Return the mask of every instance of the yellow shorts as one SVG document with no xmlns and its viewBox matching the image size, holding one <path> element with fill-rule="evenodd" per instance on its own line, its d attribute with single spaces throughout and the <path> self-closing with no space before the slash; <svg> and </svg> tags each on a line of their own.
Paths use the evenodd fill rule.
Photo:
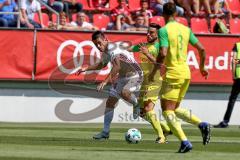
<svg viewBox="0 0 240 160">
<path fill-rule="evenodd" d="M 145 107 L 144 106 L 144 102 L 146 102 L 150 101 L 154 103 L 154 105 L 157 101 L 159 97 L 159 93 L 161 89 L 161 84 L 163 83 L 159 82 L 155 83 L 154 82 L 149 84 L 144 84 L 141 86 L 139 100 L 141 108 Z"/>
<path fill-rule="evenodd" d="M 173 101 L 177 102 L 181 102 L 181 101 L 184 97 L 188 89 L 190 83 L 190 79 L 165 79 L 163 82 L 161 93 L 161 99 L 164 99 Z"/>
</svg>

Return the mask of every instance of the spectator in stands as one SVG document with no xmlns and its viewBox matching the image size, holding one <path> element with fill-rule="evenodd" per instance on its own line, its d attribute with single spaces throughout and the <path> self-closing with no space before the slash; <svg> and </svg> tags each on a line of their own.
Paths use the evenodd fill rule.
<svg viewBox="0 0 240 160">
<path fill-rule="evenodd" d="M 229 30 L 230 25 L 229 21 L 230 21 L 231 18 L 232 20 L 232 14 L 231 14 L 228 2 L 225 0 L 217 0 L 217 4 L 214 6 L 217 13 L 218 13 L 218 17 L 223 17 L 221 16 L 225 17 L 226 21 L 226 25 Z"/>
<path fill-rule="evenodd" d="M 72 18 L 70 13 L 70 10 L 76 10 L 74 11 L 78 12 L 82 11 L 83 7 L 81 3 L 80 3 L 75 0 L 60 0 L 63 2 L 64 6 L 64 12 L 66 13 L 67 19 L 68 17 L 71 22 Z"/>
<path fill-rule="evenodd" d="M 198 1 L 200 0 L 174 0 L 175 4 L 176 4 L 182 7 L 182 9 L 183 7 L 185 11 L 185 15 L 188 17 L 191 17 L 193 13 L 192 8 L 195 10 L 197 4 L 197 7 L 199 7 L 199 3 L 195 3 L 197 2 L 196 1 L 200 2 Z"/>
<path fill-rule="evenodd" d="M 92 0 L 92 4 L 94 8 L 98 8 L 99 9 L 104 8 L 108 8 L 109 4 L 109 0 Z"/>
<path fill-rule="evenodd" d="M 173 1 L 175 0 L 150 0 L 150 8 L 153 9 L 156 13 L 156 15 L 161 16 L 162 16 L 163 12 L 163 5 L 168 2 L 176 3 Z M 178 16 L 183 16 L 184 14 L 184 9 L 177 4 L 177 12 Z"/>
<path fill-rule="evenodd" d="M 72 25 L 69 23 L 67 23 L 67 19 L 66 14 L 65 12 L 61 12 L 59 15 L 60 20 L 60 24 L 58 25 L 55 23 L 49 23 L 48 29 L 49 27 L 49 29 L 53 29 L 68 30 L 73 30 L 77 29 L 77 27 Z"/>
<path fill-rule="evenodd" d="M 1 14 L 0 17 L 0 27 L 16 27 L 17 25 L 17 20 L 16 16 L 15 16 L 12 14 Z M 14 0 L 0 0 L 0 12 L 13 12 L 17 11 L 17 6 Z"/>
<path fill-rule="evenodd" d="M 139 15 L 143 15 L 145 18 L 146 25 L 148 26 L 149 22 L 149 18 L 152 18 L 152 13 L 149 9 L 149 5 L 148 0 L 141 0 L 140 3 L 141 9 L 137 11 L 133 14 L 133 17 L 137 17 Z"/>
<path fill-rule="evenodd" d="M 136 16 L 141 15 L 147 16 L 148 18 L 152 18 L 152 13 L 149 9 L 149 5 L 148 0 L 141 0 L 140 3 L 140 5 L 141 9 L 137 11 L 136 10 L 136 14 L 135 12 Z"/>
<path fill-rule="evenodd" d="M 119 15 L 123 15 L 125 17 L 130 21 L 132 22 L 130 11 L 127 5 L 127 4 L 126 0 L 118 0 L 118 6 L 111 11 L 111 17 L 113 21 L 115 21 L 117 16 Z"/>
<path fill-rule="evenodd" d="M 145 19 L 143 15 L 138 15 L 135 21 L 135 24 L 131 25 L 130 28 L 126 29 L 128 31 L 147 31 L 148 27 L 145 21 Z"/>
<path fill-rule="evenodd" d="M 56 11 L 59 13 L 63 12 L 64 5 L 63 4 L 61 1 L 49 0 L 43 0 L 43 2 L 51 7 Z"/>
<path fill-rule="evenodd" d="M 111 11 L 111 22 L 108 24 L 107 29 L 107 30 L 111 30 L 115 28 L 115 24 L 117 19 L 117 16 L 121 15 L 121 16 L 126 18 L 126 23 L 132 25 L 130 24 L 134 24 L 133 20 L 132 22 L 132 18 L 130 12 L 130 11 L 127 5 L 127 1 L 125 0 L 118 0 L 118 6 Z"/>
<path fill-rule="evenodd" d="M 199 17 L 206 15 L 208 17 L 213 18 L 214 16 L 215 11 L 214 10 L 215 6 L 217 2 L 217 0 L 190 0 L 190 7 L 192 7 L 193 9 L 193 14 L 192 12 L 191 16 L 201 16 Z M 189 7 L 188 3 L 187 5 L 188 1 L 186 0 L 177 0 L 179 1 L 183 1 L 183 5 L 187 6 Z M 199 11 L 204 10 L 204 15 Z M 189 8 L 188 9 L 186 8 L 184 9 L 189 10 Z M 186 12 L 190 13 L 188 11 Z"/>
<path fill-rule="evenodd" d="M 127 18 L 122 15 L 118 15 L 116 21 L 116 30 L 122 31 L 125 30 L 126 30 L 131 27 L 130 26 L 126 21 L 128 21 L 125 19 Z"/>
<path fill-rule="evenodd" d="M 83 12 L 78 12 L 77 15 L 77 20 L 75 22 L 71 22 L 71 25 L 76 27 L 76 29 L 83 30 L 97 30 L 99 29 L 86 21 L 86 14 Z"/>
<path fill-rule="evenodd" d="M 20 11 L 20 17 L 21 25 L 25 27 L 33 29 L 34 28 L 44 28 L 42 15 L 40 3 L 35 0 L 21 0 Z M 37 13 L 40 21 L 40 24 L 34 21 L 34 14 Z"/>
</svg>

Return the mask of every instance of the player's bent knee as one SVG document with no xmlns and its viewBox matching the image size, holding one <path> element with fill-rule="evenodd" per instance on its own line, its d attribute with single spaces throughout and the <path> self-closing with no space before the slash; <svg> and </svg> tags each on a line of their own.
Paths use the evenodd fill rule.
<svg viewBox="0 0 240 160">
<path fill-rule="evenodd" d="M 106 102 L 106 107 L 109 108 L 115 108 L 116 104 L 117 104 L 118 100 L 117 98 L 108 98 L 108 100 Z"/>
<path fill-rule="evenodd" d="M 151 100 L 147 100 L 149 101 L 144 102 L 144 111 L 145 113 L 148 112 L 152 111 L 154 108 L 154 104 Z"/>
<path fill-rule="evenodd" d="M 122 89 L 121 95 L 124 99 L 128 99 L 130 97 L 131 93 L 130 94 L 129 90 L 124 89 L 123 91 Z"/>
</svg>

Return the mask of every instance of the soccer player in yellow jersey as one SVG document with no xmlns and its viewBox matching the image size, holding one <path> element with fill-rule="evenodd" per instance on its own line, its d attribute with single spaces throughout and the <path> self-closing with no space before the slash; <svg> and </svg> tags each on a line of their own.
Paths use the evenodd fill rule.
<svg viewBox="0 0 240 160">
<path fill-rule="evenodd" d="M 154 110 L 154 108 L 155 104 L 158 99 L 160 90 L 161 89 L 162 79 L 160 75 L 160 73 L 156 74 L 154 78 L 154 81 L 150 83 L 148 80 L 149 73 L 153 70 L 156 59 L 159 53 L 158 31 L 160 28 L 159 24 L 151 23 L 148 28 L 147 37 L 147 43 L 143 43 L 133 46 L 128 50 L 134 52 L 139 52 L 140 54 L 140 65 L 144 75 L 144 80 L 141 87 L 141 93 L 140 91 L 139 101 L 141 109 L 141 116 L 151 124 L 156 132 L 158 136 L 156 140 L 156 143 L 165 143 L 165 137 L 163 133 L 162 128 L 164 129 L 165 133 L 169 133 L 170 132 L 170 128 L 164 123 L 159 121 Z"/>
<path fill-rule="evenodd" d="M 192 145 L 181 128 L 181 124 L 177 118 L 177 117 L 185 121 L 198 126 L 201 131 L 204 145 L 208 144 L 210 140 L 210 124 L 206 122 L 202 122 L 199 118 L 192 114 L 189 110 L 179 107 L 180 103 L 184 97 L 188 88 L 190 81 L 190 70 L 187 63 L 187 53 L 189 41 L 198 51 L 200 56 L 200 71 L 203 77 L 207 78 L 208 72 L 205 68 L 205 50 L 201 44 L 189 28 L 175 21 L 174 18 L 176 14 L 176 8 L 175 4 L 171 3 L 166 3 L 163 7 L 163 14 L 166 24 L 164 27 L 159 30 L 160 49 L 160 53 L 157 59 L 157 64 L 152 72 L 149 77 L 150 81 L 156 73 L 156 69 L 160 69 L 160 73 L 163 78 L 163 82 L 161 94 L 161 106 L 163 111 L 163 115 L 167 122 L 171 130 L 176 137 L 178 137 L 181 142 L 181 144 L 178 152 L 183 153 L 190 151 L 192 149 Z"/>
</svg>

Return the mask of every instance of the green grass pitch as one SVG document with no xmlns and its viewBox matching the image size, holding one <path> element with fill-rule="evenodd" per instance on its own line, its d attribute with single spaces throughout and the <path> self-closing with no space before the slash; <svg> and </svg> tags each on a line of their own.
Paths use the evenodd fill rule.
<svg viewBox="0 0 240 160">
<path fill-rule="evenodd" d="M 179 141 L 172 135 L 168 137 L 170 143 L 166 144 L 155 144 L 154 141 L 156 137 L 153 130 L 150 125 L 128 124 L 113 124 L 112 127 L 110 139 L 105 141 L 94 141 L 91 136 L 101 130 L 102 124 L 54 123 L 0 123 L 0 160 L 120 160 L 167 160 L 204 160 L 237 160 L 240 156 L 240 128 L 237 126 L 232 126 L 226 129 L 212 129 L 212 137 L 211 142 L 208 146 L 203 146 L 199 129 L 193 126 L 188 125 L 183 127 L 189 139 L 192 143 L 194 148 L 190 153 L 182 154 L 176 153 L 179 147 Z M 141 143 L 137 144 L 127 144 L 124 139 L 124 134 L 128 129 L 133 127 L 138 128 L 141 132 L 143 137 Z"/>
</svg>

